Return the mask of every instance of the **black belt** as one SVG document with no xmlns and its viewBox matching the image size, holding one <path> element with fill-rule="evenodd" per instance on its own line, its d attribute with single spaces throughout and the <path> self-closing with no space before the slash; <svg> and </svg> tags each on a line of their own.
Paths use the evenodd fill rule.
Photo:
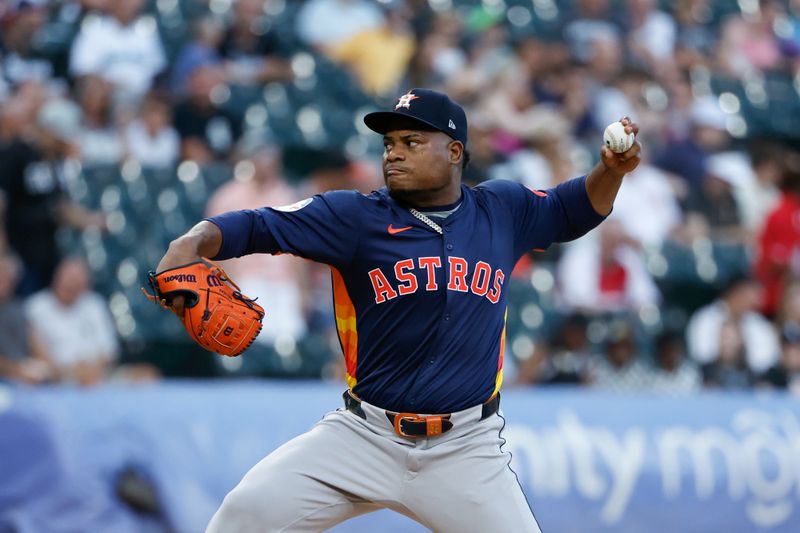
<svg viewBox="0 0 800 533">
<path fill-rule="evenodd" d="M 423 416 L 413 413 L 405 412 L 401 413 L 385 411 L 386 416 L 393 426 L 398 435 L 412 438 L 437 436 L 450 430 L 453 426 L 449 414 Z M 344 392 L 343 397 L 346 409 L 360 417 L 366 420 L 366 416 L 361 406 L 361 402 L 350 394 L 350 390 Z M 488 401 L 482 404 L 481 421 L 495 414 L 499 410 L 500 397 L 499 392 Z"/>
</svg>

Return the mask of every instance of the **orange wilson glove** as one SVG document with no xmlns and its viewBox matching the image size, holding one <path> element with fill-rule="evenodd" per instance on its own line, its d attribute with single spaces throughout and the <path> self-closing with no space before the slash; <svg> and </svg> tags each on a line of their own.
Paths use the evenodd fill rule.
<svg viewBox="0 0 800 533">
<path fill-rule="evenodd" d="M 244 296 L 219 266 L 205 259 L 196 262 L 163 271 L 159 273 L 149 272 L 148 276 L 149 284 L 155 294 L 150 294 L 142 288 L 144 295 L 166 308 L 170 307 L 174 298 L 179 295 L 185 297 L 183 325 L 194 340 L 208 350 L 226 356 L 237 356 L 249 347 L 261 330 L 265 310 L 253 300 Z"/>
</svg>

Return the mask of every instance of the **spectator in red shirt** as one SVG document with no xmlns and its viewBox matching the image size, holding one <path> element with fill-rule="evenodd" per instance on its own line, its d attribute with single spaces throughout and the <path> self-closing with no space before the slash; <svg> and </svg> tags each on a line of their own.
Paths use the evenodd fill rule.
<svg viewBox="0 0 800 533">
<path fill-rule="evenodd" d="M 782 193 L 778 204 L 768 216 L 758 240 L 758 253 L 755 267 L 756 275 L 763 285 L 764 291 L 762 310 L 768 316 L 774 315 L 786 284 L 796 277 L 800 276 L 800 153 L 796 152 L 783 157 L 784 165 L 782 179 Z"/>
</svg>

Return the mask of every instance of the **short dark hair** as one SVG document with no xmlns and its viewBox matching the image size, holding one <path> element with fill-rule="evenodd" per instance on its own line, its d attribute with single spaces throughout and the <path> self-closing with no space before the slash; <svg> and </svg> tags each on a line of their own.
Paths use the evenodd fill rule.
<svg viewBox="0 0 800 533">
<path fill-rule="evenodd" d="M 462 157 L 462 171 L 467 169 L 471 159 L 471 155 L 469 151 L 465 147 Z"/>
<path fill-rule="evenodd" d="M 659 355 L 665 350 L 672 347 L 684 348 L 684 343 L 683 336 L 678 331 L 667 329 L 658 335 L 655 340 L 656 353 Z"/>
<path fill-rule="evenodd" d="M 787 151 L 782 159 L 782 174 L 781 185 L 784 190 L 795 192 L 800 191 L 800 151 Z"/>
<path fill-rule="evenodd" d="M 720 291 L 723 297 L 727 296 L 739 288 L 745 286 L 759 283 L 757 279 L 747 272 L 737 272 L 726 279 L 720 281 Z"/>
</svg>

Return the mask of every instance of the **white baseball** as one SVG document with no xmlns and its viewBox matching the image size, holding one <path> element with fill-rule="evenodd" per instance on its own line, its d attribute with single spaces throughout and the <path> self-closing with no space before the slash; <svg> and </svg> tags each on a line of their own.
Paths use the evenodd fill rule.
<svg viewBox="0 0 800 533">
<path fill-rule="evenodd" d="M 616 153 L 622 153 L 628 150 L 633 146 L 635 139 L 634 133 L 625 133 L 625 126 L 620 122 L 615 122 L 609 125 L 608 125 L 604 132 L 604 143 L 609 149 Z"/>
</svg>

